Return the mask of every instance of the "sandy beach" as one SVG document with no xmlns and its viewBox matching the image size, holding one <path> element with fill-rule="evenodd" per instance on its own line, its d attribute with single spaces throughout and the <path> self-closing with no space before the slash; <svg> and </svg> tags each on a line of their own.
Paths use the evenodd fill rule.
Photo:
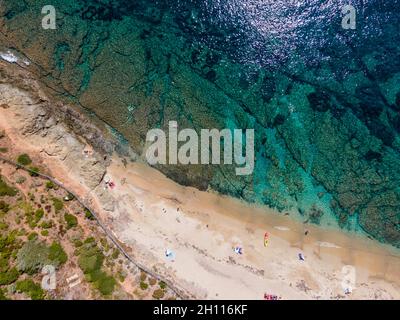
<svg viewBox="0 0 400 320">
<path fill-rule="evenodd" d="M 0 127 L 13 143 L 11 147 L 13 153 L 26 152 L 49 173 L 87 201 L 136 260 L 147 266 L 178 287 L 186 298 L 223 299 L 264 299 L 264 294 L 272 294 L 284 299 L 400 299 L 400 254 L 398 250 L 361 236 L 301 223 L 288 215 L 210 192 L 202 192 L 193 188 L 180 186 L 143 162 L 132 162 L 116 154 L 112 156 L 110 164 L 99 168 L 101 155 L 94 151 L 88 155 L 83 154 L 89 144 L 56 121 L 47 127 L 44 135 L 43 129 L 27 132 L 26 128 L 41 111 L 40 103 L 36 103 L 26 92 L 2 83 L 0 90 Z M 344 282 L 349 271 L 354 269 L 355 281 L 353 285 Z M 88 183 L 90 176 L 96 174 L 101 178 L 96 185 Z M 167 249 L 174 253 L 175 259 L 169 259 L 164 255 Z M 269 235 L 268 245 L 264 247 L 264 235 L 267 231 Z M 243 249 L 242 254 L 235 254 L 234 249 L 237 245 Z M 350 285 L 352 289 L 351 295 L 344 292 Z M 304 261 L 299 259 L 299 252 L 304 256 Z M 115 186 L 106 185 L 111 180 Z"/>
</svg>

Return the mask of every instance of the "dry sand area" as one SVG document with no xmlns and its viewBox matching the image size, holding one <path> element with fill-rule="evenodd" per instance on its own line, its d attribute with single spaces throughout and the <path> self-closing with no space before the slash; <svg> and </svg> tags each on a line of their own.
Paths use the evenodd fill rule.
<svg viewBox="0 0 400 320">
<path fill-rule="evenodd" d="M 59 181 L 88 201 L 115 235 L 131 252 L 132 257 L 172 282 L 188 297 L 212 299 L 264 299 L 264 294 L 272 294 L 284 299 L 400 299 L 400 256 L 399 251 L 363 237 L 307 225 L 308 235 L 304 234 L 305 226 L 300 222 L 266 208 L 243 203 L 238 200 L 208 192 L 201 192 L 193 188 L 180 186 L 144 163 L 126 161 L 116 154 L 108 167 L 101 167 L 96 151 L 87 155 L 83 152 L 87 145 L 83 140 L 67 130 L 62 123 L 52 122 L 44 129 L 30 130 L 28 134 L 26 128 L 43 113 L 27 94 L 3 83 L 0 87 L 0 103 L 7 106 L 0 109 L 0 127 L 13 142 L 13 152 L 24 152 L 29 154 Z M 165 256 L 165 249 L 172 250 L 176 257 L 173 261 Z M 236 254 L 233 249 L 236 245 L 243 247 L 243 254 Z M 269 232 L 270 237 L 268 245 L 264 246 L 264 233 Z M 355 276 L 353 286 L 347 280 L 353 271 Z M 345 294 L 344 289 L 350 286 L 354 287 L 351 294 Z M 97 184 L 93 184 L 93 179 L 97 174 L 100 178 Z M 115 185 L 112 189 L 105 182 L 111 180 Z M 298 253 L 304 254 L 305 261 L 299 260 Z"/>
</svg>

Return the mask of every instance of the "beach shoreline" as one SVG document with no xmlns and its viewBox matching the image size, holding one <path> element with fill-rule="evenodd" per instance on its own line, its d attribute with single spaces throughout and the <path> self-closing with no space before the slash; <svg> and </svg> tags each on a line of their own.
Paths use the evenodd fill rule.
<svg viewBox="0 0 400 320">
<path fill-rule="evenodd" d="M 20 152 L 28 153 L 45 170 L 88 202 L 112 233 L 129 251 L 133 258 L 175 284 L 188 298 L 219 299 L 263 299 L 265 294 L 271 294 L 286 299 L 400 299 L 400 254 L 398 250 L 361 236 L 302 223 L 266 207 L 248 204 L 236 199 L 179 185 L 155 169 L 143 163 L 130 161 L 115 153 L 105 161 L 103 154 L 90 147 L 90 153 L 84 153 L 90 145 L 88 141 L 72 132 L 62 123 L 54 119 L 25 91 L 11 85 L 1 84 L 0 128 L 13 143 L 11 147 L 13 155 Z M 356 277 L 352 293 L 346 295 L 343 283 L 347 266 L 355 267 Z M 44 117 L 47 125 L 31 128 L 32 124 Z M 176 257 L 173 261 L 165 256 L 166 249 L 172 251 Z M 236 254 L 233 249 L 238 246 L 244 250 L 242 255 Z M 264 247 L 264 235 L 267 231 L 269 235 L 268 245 Z M 304 262 L 299 259 L 299 252 L 305 257 Z"/>
</svg>

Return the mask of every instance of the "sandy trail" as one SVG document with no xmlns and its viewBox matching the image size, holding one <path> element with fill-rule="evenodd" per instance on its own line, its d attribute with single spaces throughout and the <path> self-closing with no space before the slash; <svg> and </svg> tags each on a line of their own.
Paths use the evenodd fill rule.
<svg viewBox="0 0 400 320">
<path fill-rule="evenodd" d="M 116 185 L 113 189 L 107 188 L 103 181 L 95 188 L 88 186 L 82 172 L 86 162 L 91 164 L 96 154 L 85 157 L 82 152 L 87 146 L 60 124 L 48 129 L 46 134 L 23 135 L 24 128 L 37 107 L 23 95 L 19 96 L 6 88 L 0 96 L 0 103 L 7 103 L 10 108 L 0 108 L 0 130 L 4 130 L 13 143 L 14 150 L 28 153 L 51 172 L 54 177 L 76 193 L 91 201 L 92 206 L 119 240 L 131 249 L 132 255 L 139 262 L 150 267 L 182 289 L 198 298 L 217 299 L 263 299 L 265 293 L 274 294 L 286 299 L 376 299 L 400 299 L 400 256 L 399 251 L 363 237 L 307 225 L 308 235 L 304 236 L 304 224 L 267 208 L 242 203 L 238 200 L 178 185 L 153 168 L 141 163 L 126 163 L 115 154 L 106 173 Z M 354 272 L 353 292 L 349 295 L 344 295 L 344 289 L 352 284 L 344 282 Z M 171 249 L 177 257 L 173 262 L 165 258 L 165 249 Z M 243 246 L 243 255 L 237 255 L 232 249 L 238 245 Z M 264 232 L 270 233 L 269 245 L 264 247 Z M 302 252 L 306 261 L 300 261 L 297 255 Z M 57 128 L 57 134 L 51 133 Z"/>
</svg>

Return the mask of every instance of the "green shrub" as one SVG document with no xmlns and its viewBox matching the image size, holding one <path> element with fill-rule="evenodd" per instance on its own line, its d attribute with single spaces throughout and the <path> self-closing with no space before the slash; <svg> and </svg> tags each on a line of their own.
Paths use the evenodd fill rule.
<svg viewBox="0 0 400 320">
<path fill-rule="evenodd" d="M 100 241 L 101 244 L 104 250 L 104 251 L 108 252 L 110 248 L 110 247 L 106 238 L 101 238 Z"/>
<path fill-rule="evenodd" d="M 54 189 L 55 186 L 53 182 L 51 181 L 47 181 L 46 184 L 46 189 L 51 190 L 49 189 Z"/>
<path fill-rule="evenodd" d="M 101 292 L 101 294 L 106 296 L 111 294 L 114 290 L 116 284 L 116 280 L 111 276 L 107 275 L 104 271 L 100 271 L 95 279 L 94 284 L 97 289 Z"/>
<path fill-rule="evenodd" d="M 53 242 L 49 248 L 49 252 L 48 257 L 51 262 L 57 266 L 59 266 L 67 262 L 68 258 L 67 254 L 66 253 L 60 243 L 56 242 Z"/>
<path fill-rule="evenodd" d="M 152 286 L 154 286 L 157 282 L 158 281 L 154 278 L 150 278 L 149 280 L 149 284 Z"/>
<path fill-rule="evenodd" d="M 29 227 L 32 229 L 36 228 L 37 224 L 32 220 L 33 221 L 29 222 Z"/>
<path fill-rule="evenodd" d="M 118 274 L 118 279 L 121 283 L 125 281 L 127 275 L 122 271 L 119 271 Z"/>
<path fill-rule="evenodd" d="M 8 186 L 4 180 L 3 180 L 1 176 L 0 177 L 0 196 L 9 196 L 14 197 L 18 193 L 17 189 L 13 188 Z"/>
<path fill-rule="evenodd" d="M 41 235 L 47 237 L 49 235 L 49 231 L 47 230 L 42 230 L 41 233 Z"/>
<path fill-rule="evenodd" d="M 74 215 L 66 213 L 64 216 L 64 218 L 67 224 L 67 229 L 70 229 L 76 227 L 78 225 L 78 221 L 76 217 Z"/>
<path fill-rule="evenodd" d="M 29 172 L 30 176 L 34 177 L 38 177 L 39 175 L 40 170 L 39 169 L 38 167 L 30 167 L 29 170 L 30 170 Z"/>
<path fill-rule="evenodd" d="M 8 299 L 5 294 L 3 290 L 3 289 L 0 288 L 0 301 L 8 300 Z"/>
<path fill-rule="evenodd" d="M 73 241 L 75 247 L 78 248 L 82 246 L 83 244 L 83 242 L 78 239 L 77 239 Z"/>
<path fill-rule="evenodd" d="M 17 160 L 18 164 L 25 166 L 30 165 L 32 162 L 31 157 L 30 159 L 29 155 L 25 154 L 22 154 L 18 156 Z"/>
<path fill-rule="evenodd" d="M 44 215 L 44 210 L 42 209 L 38 209 L 37 211 L 36 209 L 35 216 L 35 221 L 36 223 L 40 221 Z"/>
<path fill-rule="evenodd" d="M 52 198 L 53 203 L 56 213 L 60 212 L 64 207 L 64 205 L 63 201 L 57 198 Z"/>
<path fill-rule="evenodd" d="M 9 259 L 8 258 L 13 254 L 13 252 L 19 248 L 19 243 L 21 242 L 17 240 L 17 236 L 18 232 L 17 230 L 14 230 L 5 235 L 0 235 L 0 257 Z M 8 269 L 8 264 L 7 267 Z"/>
<path fill-rule="evenodd" d="M 36 232 L 32 232 L 32 233 L 28 235 L 28 240 L 31 241 L 38 239 L 38 234 Z"/>
<path fill-rule="evenodd" d="M 24 293 L 28 295 L 32 300 L 43 300 L 45 296 L 45 292 L 42 290 L 41 286 L 37 284 L 30 279 L 25 279 L 27 280 L 18 281 L 16 284 L 16 288 L 17 292 Z"/>
<path fill-rule="evenodd" d="M 85 209 L 85 217 L 90 220 L 94 220 L 95 218 L 92 214 L 88 209 Z"/>
<path fill-rule="evenodd" d="M 118 249 L 114 249 L 112 254 L 111 256 L 113 260 L 114 258 L 114 260 L 118 258 L 120 253 Z"/>
<path fill-rule="evenodd" d="M 104 256 L 101 252 L 96 246 L 88 247 L 86 245 L 81 248 L 81 250 L 80 255 L 78 261 L 78 263 L 80 267 L 85 274 L 90 274 L 100 270 L 104 260 Z"/>
<path fill-rule="evenodd" d="M 92 238 L 86 239 L 84 244 L 79 250 L 80 254 L 79 256 L 78 263 L 80 267 L 86 276 L 87 280 L 93 283 L 96 288 L 104 295 L 110 295 L 114 290 L 116 284 L 116 280 L 101 270 L 104 260 L 104 256 L 97 246 L 96 246 L 95 242 L 91 240 Z"/>
<path fill-rule="evenodd" d="M 7 153 L 8 152 L 8 148 L 4 147 L 0 147 L 0 153 Z"/>
<path fill-rule="evenodd" d="M 147 277 L 146 273 L 142 271 L 140 277 L 140 281 L 144 282 L 145 281 Z"/>
<path fill-rule="evenodd" d="M 152 297 L 155 299 L 161 299 L 163 298 L 165 294 L 163 290 L 161 289 L 156 289 L 153 293 Z"/>
<path fill-rule="evenodd" d="M 148 288 L 148 284 L 142 281 L 140 283 L 140 287 L 142 290 L 146 290 Z"/>
<path fill-rule="evenodd" d="M 12 268 L 12 269 L 0 273 L 0 285 L 8 285 L 13 283 L 18 279 L 19 275 L 19 273 L 17 269 L 16 268 Z"/>
<path fill-rule="evenodd" d="M 10 208 L 9 204 L 3 201 L 0 201 L 0 211 L 5 212 L 3 213 L 7 213 L 10 209 Z"/>
<path fill-rule="evenodd" d="M 164 288 L 165 290 L 167 286 L 165 282 L 164 281 L 160 281 L 159 284 L 160 288 L 164 290 Z"/>
<path fill-rule="evenodd" d="M 48 229 L 52 228 L 53 224 L 54 223 L 50 220 L 48 221 L 43 221 L 40 226 L 40 227 L 44 229 Z"/>
<path fill-rule="evenodd" d="M 85 239 L 84 243 L 87 244 L 94 244 L 95 242 L 95 241 L 94 237 L 87 237 L 89 238 Z"/>
</svg>

